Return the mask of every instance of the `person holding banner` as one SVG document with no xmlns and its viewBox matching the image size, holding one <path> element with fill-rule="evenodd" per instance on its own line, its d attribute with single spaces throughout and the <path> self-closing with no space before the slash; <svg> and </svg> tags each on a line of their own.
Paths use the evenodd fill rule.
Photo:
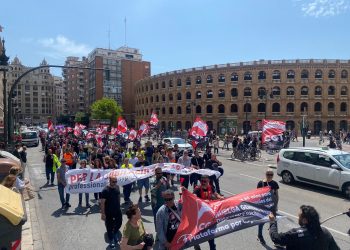
<svg viewBox="0 0 350 250">
<path fill-rule="evenodd" d="M 103 189 L 101 197 L 101 218 L 105 223 L 106 229 L 110 244 L 109 243 L 110 248 L 114 248 L 117 241 L 119 241 L 117 234 L 122 224 L 122 213 L 120 207 L 120 192 L 119 187 L 117 184 L 117 178 L 110 174 L 109 180 L 109 184 Z"/>
<path fill-rule="evenodd" d="M 67 184 L 66 182 L 65 175 L 69 168 L 66 164 L 66 160 L 63 158 L 62 157 L 60 167 L 58 167 L 56 171 L 57 175 L 58 190 L 60 199 L 62 205 L 62 209 L 66 209 L 72 206 L 69 204 L 70 194 L 66 193 L 65 199 L 64 196 L 64 189 Z"/>
<path fill-rule="evenodd" d="M 149 182 L 149 178 L 145 178 L 143 179 L 137 180 L 137 185 L 139 192 L 140 197 L 139 198 L 138 202 L 141 202 L 142 204 L 142 189 L 144 186 L 145 190 L 145 195 L 144 197 L 146 202 L 149 202 L 150 200 L 150 199 L 148 195 L 149 188 L 150 186 Z M 146 161 L 145 161 L 143 156 L 141 155 L 140 154 L 138 162 L 135 164 L 135 168 L 141 168 L 139 167 L 149 166 L 149 163 Z"/>
<path fill-rule="evenodd" d="M 210 157 L 211 157 L 210 160 L 208 160 L 206 161 L 205 168 L 218 171 L 221 173 L 221 177 L 222 176 L 224 172 L 223 168 L 222 168 L 218 166 L 222 166 L 222 163 L 217 159 L 216 154 L 211 154 Z M 214 182 L 216 190 L 219 194 L 221 193 L 220 190 L 219 178 L 218 178 L 214 175 L 210 177 L 211 182 Z"/>
<path fill-rule="evenodd" d="M 123 186 L 123 190 L 124 200 L 125 201 L 124 204 L 130 204 L 131 202 L 130 197 L 132 189 L 133 183 L 129 183 L 129 184 Z M 121 166 L 121 169 L 132 169 L 133 167 L 134 166 L 130 163 L 128 158 L 126 158 L 125 157 L 124 162 Z"/>
<path fill-rule="evenodd" d="M 86 208 L 90 208 L 92 206 L 89 203 L 89 193 L 85 193 Z M 79 164 L 80 164 L 80 169 L 83 169 L 87 167 L 87 162 L 84 158 L 84 160 L 81 160 Z M 79 202 L 78 206 L 81 207 L 82 205 L 82 199 L 83 193 L 79 193 Z"/>
<path fill-rule="evenodd" d="M 183 152 L 183 156 L 182 156 L 179 158 L 177 163 L 183 165 L 187 168 L 190 168 L 191 166 L 191 157 L 189 157 L 189 154 L 187 150 L 184 150 Z M 190 176 L 188 175 L 180 175 L 180 179 L 183 179 L 182 186 L 183 186 L 187 189 L 188 189 Z"/>
</svg>

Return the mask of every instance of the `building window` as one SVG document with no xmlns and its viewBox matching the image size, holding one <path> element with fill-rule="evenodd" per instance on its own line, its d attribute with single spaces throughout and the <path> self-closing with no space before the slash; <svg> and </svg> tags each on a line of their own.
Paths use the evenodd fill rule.
<svg viewBox="0 0 350 250">
<path fill-rule="evenodd" d="M 186 114 L 191 114 L 191 104 L 187 104 L 189 105 L 186 105 Z"/>
<path fill-rule="evenodd" d="M 322 71 L 320 70 L 316 70 L 315 75 L 315 79 L 322 79 L 323 75 Z"/>
<path fill-rule="evenodd" d="M 181 121 L 177 121 L 176 124 L 176 129 L 181 130 L 182 129 L 182 125 Z"/>
<path fill-rule="evenodd" d="M 235 72 L 231 74 L 231 81 L 233 82 L 237 82 L 239 78 L 237 73 Z"/>
<path fill-rule="evenodd" d="M 258 112 L 265 112 L 266 111 L 266 107 L 265 103 L 259 103 L 258 106 Z"/>
<path fill-rule="evenodd" d="M 169 114 L 172 115 L 173 113 L 173 107 L 169 107 Z"/>
<path fill-rule="evenodd" d="M 231 113 L 237 113 L 238 112 L 238 108 L 237 104 L 232 104 L 231 107 Z"/>
<path fill-rule="evenodd" d="M 322 94 L 322 88 L 320 86 L 316 86 L 315 89 L 315 96 L 321 96 Z"/>
<path fill-rule="evenodd" d="M 288 70 L 287 75 L 287 79 L 295 79 L 295 72 L 292 70 Z"/>
<path fill-rule="evenodd" d="M 330 112 L 334 112 L 335 110 L 335 104 L 332 102 L 331 101 L 328 105 L 328 111 Z"/>
<path fill-rule="evenodd" d="M 181 114 L 182 112 L 181 107 L 179 105 L 177 108 L 177 114 Z"/>
<path fill-rule="evenodd" d="M 173 101 L 173 94 L 169 94 L 169 101 Z"/>
<path fill-rule="evenodd" d="M 150 99 L 150 103 L 153 103 L 153 96 L 151 96 Z"/>
<path fill-rule="evenodd" d="M 264 96 L 265 98 L 266 93 L 266 89 L 264 87 L 260 87 L 258 90 L 258 96 L 261 100 Z"/>
<path fill-rule="evenodd" d="M 181 93 L 177 93 L 177 100 L 181 100 L 182 98 Z"/>
<path fill-rule="evenodd" d="M 182 86 L 182 82 L 181 79 L 177 79 L 177 87 L 181 87 Z"/>
<path fill-rule="evenodd" d="M 221 103 L 218 107 L 218 113 L 225 113 L 225 106 L 222 104 Z"/>
<path fill-rule="evenodd" d="M 258 76 L 258 80 L 265 80 L 266 78 L 266 72 L 264 71 L 259 71 Z"/>
<path fill-rule="evenodd" d="M 317 112 L 321 112 L 322 110 L 322 104 L 320 102 L 316 102 L 314 105 L 314 111 Z"/>
<path fill-rule="evenodd" d="M 290 86 L 288 87 L 287 87 L 286 91 L 286 95 L 289 96 L 294 96 L 295 92 L 295 91 L 294 87 Z"/>
<path fill-rule="evenodd" d="M 153 88 L 153 84 L 150 85 L 150 89 L 152 92 Z"/>
<path fill-rule="evenodd" d="M 244 75 L 244 80 L 247 81 L 251 81 L 252 79 L 252 73 L 250 72 L 245 72 Z"/>
<path fill-rule="evenodd" d="M 148 85 L 146 85 L 146 92 L 148 92 Z"/>
<path fill-rule="evenodd" d="M 159 102 L 159 96 L 157 94 L 156 98 L 156 102 Z"/>
<path fill-rule="evenodd" d="M 238 95 L 238 89 L 236 88 L 232 88 L 231 91 L 231 96 L 233 97 L 237 97 Z"/>
<path fill-rule="evenodd" d="M 191 78 L 188 77 L 186 80 L 186 86 L 190 86 L 191 84 Z"/>
<path fill-rule="evenodd" d="M 307 112 L 308 110 L 308 104 L 306 102 L 302 102 L 304 103 L 301 103 L 300 110 L 300 112 Z"/>
<path fill-rule="evenodd" d="M 201 113 L 201 107 L 202 106 L 198 105 L 196 107 L 196 111 L 197 115 L 199 113 Z"/>
<path fill-rule="evenodd" d="M 171 80 L 169 80 L 169 88 L 172 88 L 173 86 L 173 81 Z"/>
<path fill-rule="evenodd" d="M 344 102 L 342 102 L 340 106 L 340 112 L 346 112 L 347 110 L 347 104 Z"/>
<path fill-rule="evenodd" d="M 213 98 L 213 91 L 212 90 L 208 90 L 207 93 L 207 98 Z"/>
<path fill-rule="evenodd" d="M 287 112 L 292 113 L 294 112 L 294 103 L 288 103 L 286 109 L 287 107 Z"/>
<path fill-rule="evenodd" d="M 162 88 L 165 88 L 166 86 L 165 81 L 162 81 Z"/>
<path fill-rule="evenodd" d="M 212 113 L 213 111 L 212 105 L 207 105 L 206 109 L 207 113 Z"/>
<path fill-rule="evenodd" d="M 190 92 L 186 92 L 186 98 L 187 100 L 191 99 L 191 93 Z"/>
<path fill-rule="evenodd" d="M 308 95 L 308 87 L 304 86 L 301 88 L 301 95 Z"/>
<path fill-rule="evenodd" d="M 201 84 L 202 82 L 202 80 L 200 76 L 197 76 L 196 79 L 196 84 Z"/>
<path fill-rule="evenodd" d="M 159 84 L 160 83 L 156 82 L 155 87 L 155 89 L 159 89 Z"/>
<path fill-rule="evenodd" d="M 165 107 L 162 107 L 162 114 L 165 115 L 166 111 Z"/>
<path fill-rule="evenodd" d="M 245 103 L 244 106 L 244 112 L 249 113 L 251 112 L 251 104 L 249 103 Z"/>
<path fill-rule="evenodd" d="M 165 102 L 165 94 L 163 94 L 162 97 L 162 101 Z"/>
<path fill-rule="evenodd" d="M 247 97 L 251 97 L 252 96 L 252 92 L 251 88 L 247 87 L 244 89 L 244 96 Z"/>
<path fill-rule="evenodd" d="M 225 96 L 225 90 L 224 89 L 220 89 L 218 93 L 218 97 L 220 98 L 224 98 Z"/>
<path fill-rule="evenodd" d="M 348 72 L 346 70 L 342 70 L 341 74 L 341 78 L 343 79 L 347 79 L 348 77 Z"/>
<path fill-rule="evenodd" d="M 274 72 L 273 70 L 272 79 L 275 80 L 280 80 L 281 79 L 281 75 L 280 71 L 276 70 Z"/>
<path fill-rule="evenodd" d="M 341 89 L 341 95 L 346 96 L 347 94 L 347 87 L 345 86 L 344 85 Z"/>
<path fill-rule="evenodd" d="M 308 71 L 304 69 L 303 71 L 302 69 L 301 75 L 301 79 L 308 79 L 309 77 L 309 72 Z"/>
<path fill-rule="evenodd" d="M 225 75 L 224 74 L 220 74 L 218 78 L 218 82 L 220 83 L 224 83 L 225 81 Z"/>
<path fill-rule="evenodd" d="M 328 95 L 335 95 L 335 87 L 334 86 L 330 86 L 328 89 Z"/>
<path fill-rule="evenodd" d="M 278 103 L 273 103 L 272 108 L 272 112 L 280 112 L 280 104 Z"/>
<path fill-rule="evenodd" d="M 207 78 L 207 83 L 212 83 L 213 81 L 213 77 L 210 75 L 208 75 Z"/>
<path fill-rule="evenodd" d="M 202 92 L 198 91 L 196 93 L 196 99 L 201 99 L 201 93 Z"/>
<path fill-rule="evenodd" d="M 334 79 L 335 77 L 335 71 L 334 70 L 330 70 L 328 74 L 328 78 L 330 79 Z"/>
<path fill-rule="evenodd" d="M 272 95 L 275 96 L 280 96 L 280 88 L 276 86 L 272 89 Z"/>
</svg>

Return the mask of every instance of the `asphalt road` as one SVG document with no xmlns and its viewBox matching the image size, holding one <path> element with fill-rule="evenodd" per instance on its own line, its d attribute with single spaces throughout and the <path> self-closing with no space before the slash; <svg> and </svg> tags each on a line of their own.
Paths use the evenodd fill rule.
<svg viewBox="0 0 350 250">
<path fill-rule="evenodd" d="M 39 151 L 40 147 L 28 149 L 29 172 L 30 180 L 37 192 L 37 196 L 31 204 L 35 206 L 44 250 L 79 249 L 95 250 L 109 249 L 106 239 L 104 222 L 100 220 L 99 208 L 97 203 L 89 202 L 94 205 L 91 209 L 78 208 L 78 195 L 71 195 L 71 207 L 67 212 L 62 212 L 58 194 L 57 187 L 45 187 L 46 179 L 44 165 L 42 161 L 43 153 Z M 286 185 L 281 182 L 279 177 L 275 174 L 275 178 L 280 184 L 280 194 L 279 211 L 286 217 L 279 222 L 279 231 L 286 231 L 297 226 L 297 216 L 299 208 L 302 204 L 312 205 L 317 208 L 322 220 L 338 213 L 347 211 L 350 206 L 350 202 L 337 192 L 304 184 Z M 220 181 L 223 195 L 228 196 L 255 188 L 258 181 L 262 179 L 268 164 L 275 165 L 275 156 L 264 154 L 260 161 L 242 163 L 230 160 L 230 151 L 220 150 L 219 158 L 223 163 L 225 173 Z M 262 246 L 256 239 L 257 227 L 247 229 L 216 239 L 217 249 L 275 249 L 268 235 L 267 225 L 264 229 L 264 236 L 268 246 Z M 346 233 L 350 227 L 350 218 L 343 216 L 329 221 L 324 224 L 331 232 L 341 249 L 350 249 L 350 238 Z M 143 219 L 147 232 L 154 232 L 153 219 L 150 204 L 141 204 Z M 307 140 L 307 146 L 314 146 L 318 145 L 318 140 Z M 138 199 L 138 192 L 133 192 L 131 198 L 135 203 Z M 202 249 L 209 249 L 208 243 L 201 245 Z M 301 141 L 290 146 L 301 146 Z M 128 219 L 124 215 L 124 223 Z M 92 194 L 89 199 L 94 199 Z"/>
</svg>

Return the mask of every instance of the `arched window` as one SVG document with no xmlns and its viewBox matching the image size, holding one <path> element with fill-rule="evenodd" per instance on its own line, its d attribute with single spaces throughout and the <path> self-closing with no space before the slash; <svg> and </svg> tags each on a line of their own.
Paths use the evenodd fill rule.
<svg viewBox="0 0 350 250">
<path fill-rule="evenodd" d="M 341 73 L 341 79 L 347 79 L 348 77 L 348 72 L 346 70 L 342 70 Z"/>
<path fill-rule="evenodd" d="M 157 94 L 156 98 L 156 102 L 159 102 L 159 96 Z"/>
<path fill-rule="evenodd" d="M 335 104 L 333 102 L 329 102 L 331 103 L 328 103 L 328 111 L 330 112 L 334 112 L 335 110 Z"/>
<path fill-rule="evenodd" d="M 249 113 L 251 112 L 251 104 L 249 103 L 245 103 L 244 106 L 244 112 Z"/>
<path fill-rule="evenodd" d="M 280 104 L 278 103 L 273 103 L 272 108 L 272 112 L 280 112 Z"/>
<path fill-rule="evenodd" d="M 244 90 L 244 95 L 245 97 L 249 97 L 252 96 L 252 91 L 250 87 L 246 87 Z"/>
<path fill-rule="evenodd" d="M 212 90 L 208 90 L 207 93 L 207 98 L 213 98 L 213 91 Z"/>
<path fill-rule="evenodd" d="M 300 108 L 300 112 L 307 112 L 308 110 L 308 104 L 306 102 L 302 102 L 304 103 L 301 103 Z"/>
<path fill-rule="evenodd" d="M 189 76 L 186 80 L 186 86 L 190 86 L 191 84 L 191 79 Z"/>
<path fill-rule="evenodd" d="M 287 107 L 286 111 L 287 109 L 287 112 L 292 113 L 294 112 L 294 103 L 288 103 L 286 109 Z"/>
<path fill-rule="evenodd" d="M 181 100 L 182 98 L 181 93 L 177 93 L 177 100 Z"/>
<path fill-rule="evenodd" d="M 191 99 L 191 92 L 186 92 L 186 98 L 187 100 Z"/>
<path fill-rule="evenodd" d="M 196 107 L 196 111 L 197 115 L 199 113 L 201 113 L 201 107 L 202 106 L 198 105 Z"/>
<path fill-rule="evenodd" d="M 231 96 L 233 97 L 237 97 L 238 95 L 238 89 L 236 88 L 232 88 L 231 91 Z"/>
<path fill-rule="evenodd" d="M 287 79 L 295 79 L 295 72 L 292 70 L 288 70 L 287 75 Z"/>
<path fill-rule="evenodd" d="M 237 113 L 238 112 L 238 108 L 237 104 L 232 104 L 231 107 L 231 113 Z"/>
<path fill-rule="evenodd" d="M 340 123 L 340 130 L 347 131 L 348 129 L 348 122 L 345 120 L 341 120 Z"/>
<path fill-rule="evenodd" d="M 308 95 L 308 87 L 304 86 L 301 88 L 301 95 Z"/>
<path fill-rule="evenodd" d="M 225 81 L 225 75 L 224 74 L 220 74 L 218 78 L 218 82 L 220 83 L 224 83 Z"/>
<path fill-rule="evenodd" d="M 347 103 L 343 102 L 342 102 L 340 106 L 340 111 L 342 112 L 346 112 L 347 110 Z"/>
<path fill-rule="evenodd" d="M 225 90 L 224 89 L 220 89 L 218 92 L 218 97 L 220 98 L 224 98 L 225 96 Z"/>
<path fill-rule="evenodd" d="M 155 89 L 159 89 L 159 84 L 160 83 L 156 82 L 155 87 Z"/>
<path fill-rule="evenodd" d="M 152 95 L 150 98 L 150 103 L 153 103 L 153 99 L 154 100 Z"/>
<path fill-rule="evenodd" d="M 173 87 L 173 81 L 171 80 L 169 80 L 169 88 Z"/>
<path fill-rule="evenodd" d="M 147 96 L 145 100 L 146 104 L 148 104 L 148 98 Z"/>
<path fill-rule="evenodd" d="M 239 78 L 237 73 L 235 72 L 231 74 L 231 81 L 233 82 L 237 82 Z"/>
<path fill-rule="evenodd" d="M 186 131 L 187 130 L 191 129 L 192 125 L 191 127 L 191 122 L 190 121 L 186 121 L 185 126 Z"/>
<path fill-rule="evenodd" d="M 165 81 L 162 81 L 162 88 L 165 88 L 166 86 Z"/>
<path fill-rule="evenodd" d="M 197 76 L 196 79 L 196 84 L 201 84 L 202 82 L 202 80 L 200 76 Z"/>
<path fill-rule="evenodd" d="M 245 72 L 244 75 L 244 80 L 247 81 L 251 81 L 252 79 L 252 73 L 248 71 L 249 72 Z"/>
<path fill-rule="evenodd" d="M 280 88 L 276 86 L 274 87 L 273 87 L 272 91 L 272 95 L 275 96 L 280 96 Z"/>
<path fill-rule="evenodd" d="M 191 114 L 191 104 L 187 104 L 189 105 L 186 105 L 186 114 Z"/>
<path fill-rule="evenodd" d="M 294 87 L 290 86 L 288 86 L 286 90 L 286 95 L 289 96 L 294 96 L 295 95 L 295 91 Z"/>
<path fill-rule="evenodd" d="M 213 113 L 213 109 L 212 105 L 207 105 L 206 110 L 207 113 Z"/>
<path fill-rule="evenodd" d="M 196 94 L 196 99 L 201 99 L 202 95 L 201 96 L 201 91 L 197 91 Z"/>
<path fill-rule="evenodd" d="M 316 86 L 315 89 L 315 96 L 321 96 L 322 94 L 322 87 L 320 86 Z"/>
<path fill-rule="evenodd" d="M 334 70 L 330 70 L 328 74 L 328 78 L 330 79 L 334 79 L 335 78 L 335 74 L 336 74 Z"/>
<path fill-rule="evenodd" d="M 181 114 L 182 112 L 182 110 L 180 106 L 178 106 L 177 109 L 177 114 Z"/>
<path fill-rule="evenodd" d="M 333 86 L 329 86 L 328 91 L 328 95 L 335 95 L 335 87 Z"/>
<path fill-rule="evenodd" d="M 280 80 L 281 78 L 281 74 L 279 70 L 275 70 L 274 72 L 273 70 L 272 79 L 275 80 Z"/>
<path fill-rule="evenodd" d="M 182 125 L 181 121 L 177 121 L 176 124 L 176 129 L 181 130 L 182 129 Z"/>
<path fill-rule="evenodd" d="M 342 86 L 341 91 L 341 95 L 347 95 L 347 87 L 346 86 Z"/>
<path fill-rule="evenodd" d="M 165 102 L 165 94 L 162 94 L 162 101 Z"/>
<path fill-rule="evenodd" d="M 261 100 L 266 94 L 266 89 L 264 87 L 260 87 L 258 90 L 258 96 Z"/>
<path fill-rule="evenodd" d="M 225 113 L 225 106 L 222 104 L 221 103 L 218 107 L 218 113 Z"/>
<path fill-rule="evenodd" d="M 322 104 L 320 102 L 316 102 L 314 105 L 314 112 L 321 112 L 322 110 Z"/>
<path fill-rule="evenodd" d="M 266 110 L 266 104 L 264 103 L 259 103 L 258 106 L 258 112 L 265 112 Z"/>
<path fill-rule="evenodd" d="M 148 85 L 146 85 L 146 92 L 148 92 Z"/>
<path fill-rule="evenodd" d="M 165 107 L 162 107 L 162 114 L 165 115 L 166 111 Z"/>
<path fill-rule="evenodd" d="M 259 71 L 258 76 L 258 80 L 265 80 L 266 78 L 266 72 L 264 71 Z"/>
<path fill-rule="evenodd" d="M 173 101 L 173 94 L 169 94 L 169 101 Z"/>
<path fill-rule="evenodd" d="M 173 114 L 173 107 L 169 107 L 169 114 Z"/>
<path fill-rule="evenodd" d="M 150 89 L 152 92 L 153 88 L 153 84 L 150 85 Z"/>
<path fill-rule="evenodd" d="M 210 75 L 208 75 L 206 80 L 208 84 L 209 83 L 212 83 L 213 81 L 213 77 Z"/>
<path fill-rule="evenodd" d="M 182 86 L 182 82 L 181 79 L 177 79 L 177 86 L 180 87 Z"/>
<path fill-rule="evenodd" d="M 323 75 L 322 71 L 318 69 L 317 71 L 316 69 L 315 75 L 315 79 L 322 79 Z"/>
<path fill-rule="evenodd" d="M 309 77 L 309 73 L 305 68 L 303 71 L 302 69 L 301 75 L 301 79 L 308 79 Z"/>
</svg>

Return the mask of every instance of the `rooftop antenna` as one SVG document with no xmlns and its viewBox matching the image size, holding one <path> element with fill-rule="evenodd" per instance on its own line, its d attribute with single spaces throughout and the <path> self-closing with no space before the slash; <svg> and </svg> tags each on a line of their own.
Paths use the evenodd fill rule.
<svg viewBox="0 0 350 250">
<path fill-rule="evenodd" d="M 110 24 L 109 22 L 108 33 L 108 48 L 110 51 Z"/>
<path fill-rule="evenodd" d="M 125 28 L 124 26 L 125 30 L 125 38 L 124 36 L 125 40 L 125 45 L 123 46 L 127 47 L 127 43 L 126 36 L 127 28 L 126 23 L 127 21 L 125 16 L 124 20 L 124 24 Z"/>
</svg>

